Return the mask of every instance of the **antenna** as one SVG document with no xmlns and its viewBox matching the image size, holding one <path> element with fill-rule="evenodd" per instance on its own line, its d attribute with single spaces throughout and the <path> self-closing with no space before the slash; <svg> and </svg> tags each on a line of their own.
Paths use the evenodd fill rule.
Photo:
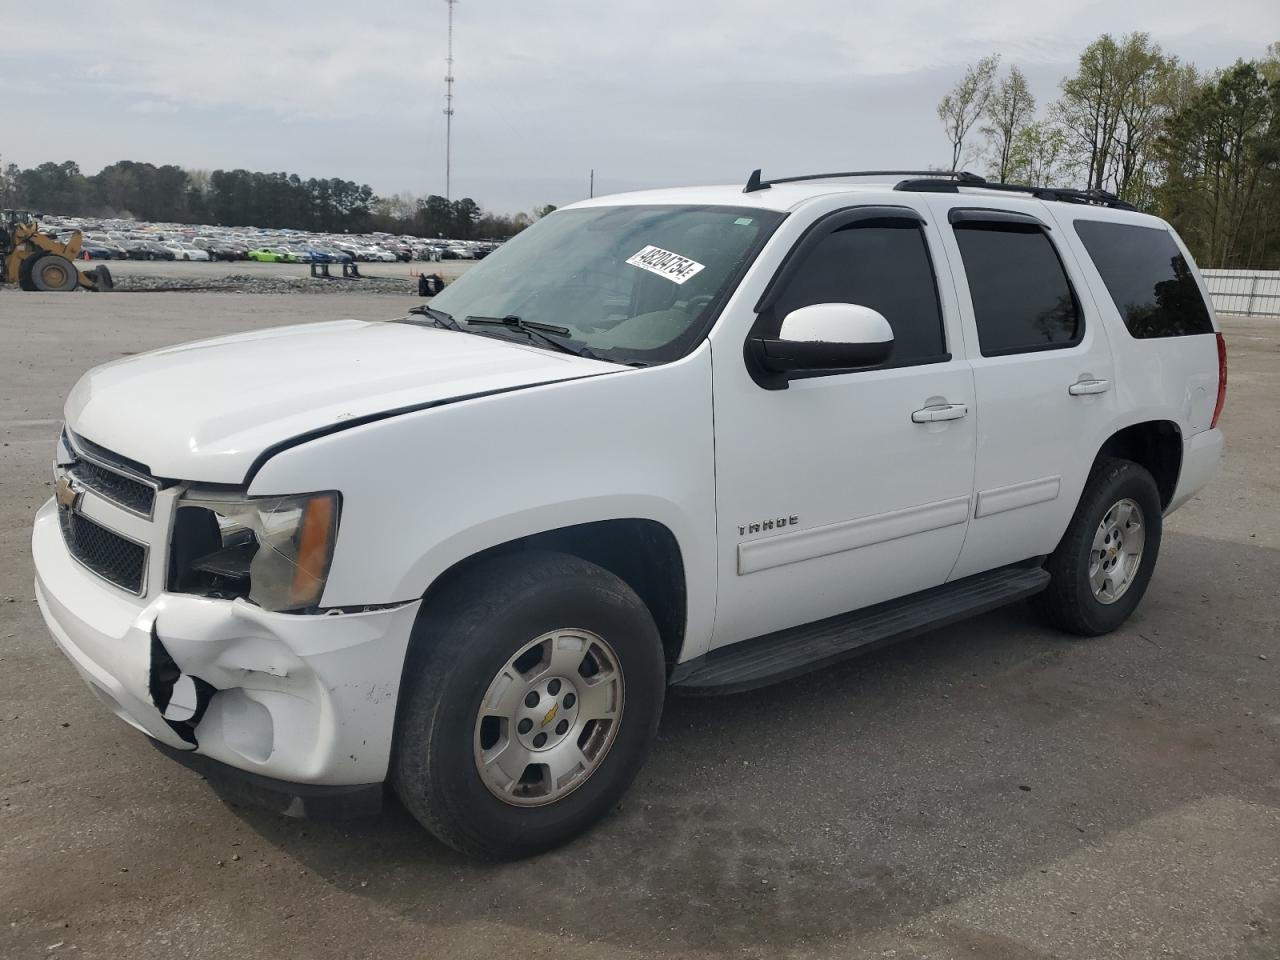
<svg viewBox="0 0 1280 960">
<path fill-rule="evenodd" d="M 448 41 L 446 62 L 447 70 L 445 78 L 446 90 L 445 94 L 446 106 L 443 112 L 446 118 L 446 184 L 445 197 L 448 202 L 451 198 L 451 121 L 454 114 L 453 103 L 453 85 L 454 81 L 453 70 L 453 21 L 454 7 L 458 0 L 445 0 L 448 7 Z"/>
</svg>

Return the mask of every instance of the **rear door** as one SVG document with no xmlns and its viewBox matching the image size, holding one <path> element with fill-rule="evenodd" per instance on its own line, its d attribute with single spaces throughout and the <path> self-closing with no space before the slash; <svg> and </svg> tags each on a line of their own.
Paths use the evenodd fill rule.
<svg viewBox="0 0 1280 960">
<path fill-rule="evenodd" d="M 983 198 L 972 194 L 930 197 L 956 281 L 966 351 L 975 379 L 977 442 L 973 514 L 952 579 L 1052 552 L 1070 520 L 1095 457 L 1114 423 L 1117 391 L 1111 347 L 1088 286 L 1065 238 L 1058 237 L 1041 201 L 1003 201 L 999 210 L 982 208 Z"/>
</svg>

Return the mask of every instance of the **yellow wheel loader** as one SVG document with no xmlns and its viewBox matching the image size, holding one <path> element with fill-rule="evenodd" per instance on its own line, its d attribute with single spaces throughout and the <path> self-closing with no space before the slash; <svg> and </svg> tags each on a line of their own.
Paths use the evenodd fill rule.
<svg viewBox="0 0 1280 960">
<path fill-rule="evenodd" d="M 110 273 L 104 265 L 81 272 L 74 262 L 80 251 L 83 236 L 76 230 L 67 243 L 40 232 L 35 217 L 20 211 L 5 211 L 0 218 L 0 282 L 18 284 L 21 289 L 31 291 L 70 291 L 82 286 L 89 290 L 110 290 L 113 286 Z"/>
</svg>

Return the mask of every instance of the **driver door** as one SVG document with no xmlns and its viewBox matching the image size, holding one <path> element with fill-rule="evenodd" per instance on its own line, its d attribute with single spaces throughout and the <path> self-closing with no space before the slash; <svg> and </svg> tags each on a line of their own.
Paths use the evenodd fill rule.
<svg viewBox="0 0 1280 960">
<path fill-rule="evenodd" d="M 974 382 L 961 341 L 959 314 L 951 282 L 938 284 L 935 267 L 947 264 L 936 232 L 915 207 L 906 206 L 845 208 L 823 218 L 800 237 L 761 302 L 774 298 L 776 305 L 713 340 L 719 588 L 713 648 L 828 617 L 945 583 L 958 557 L 969 520 L 975 460 Z M 753 336 L 775 336 L 787 312 L 816 303 L 854 303 L 880 311 L 894 330 L 894 348 L 886 362 L 872 369 L 793 374 L 784 389 L 771 388 L 752 368 L 741 337 L 749 325 Z M 946 409 L 948 418 L 919 422 L 925 408 Z"/>
</svg>

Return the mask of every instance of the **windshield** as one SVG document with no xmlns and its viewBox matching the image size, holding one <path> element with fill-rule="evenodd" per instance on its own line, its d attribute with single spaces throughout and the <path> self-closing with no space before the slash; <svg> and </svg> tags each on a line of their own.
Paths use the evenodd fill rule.
<svg viewBox="0 0 1280 960">
<path fill-rule="evenodd" d="M 431 306 L 463 321 L 469 316 L 498 318 L 515 316 L 524 321 L 568 328 L 568 336 L 602 358 L 618 361 L 664 362 L 682 355 L 701 336 L 714 313 L 783 215 L 761 209 L 714 206 L 618 206 L 558 211 L 547 216 L 488 255 L 431 301 Z M 502 335 L 524 339 L 524 334 L 514 331 Z"/>
</svg>

